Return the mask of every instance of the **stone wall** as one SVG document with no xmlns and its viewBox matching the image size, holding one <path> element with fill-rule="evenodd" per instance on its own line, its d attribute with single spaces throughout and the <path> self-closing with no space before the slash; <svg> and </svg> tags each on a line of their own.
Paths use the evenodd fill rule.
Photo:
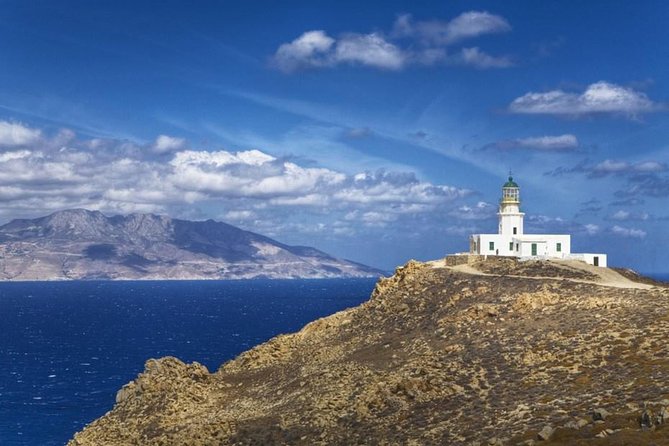
<svg viewBox="0 0 669 446">
<path fill-rule="evenodd" d="M 445 256 L 445 262 L 447 266 L 454 266 L 464 264 L 471 264 L 481 260 L 483 260 L 484 256 L 475 254 L 456 254 L 452 255 Z"/>
</svg>

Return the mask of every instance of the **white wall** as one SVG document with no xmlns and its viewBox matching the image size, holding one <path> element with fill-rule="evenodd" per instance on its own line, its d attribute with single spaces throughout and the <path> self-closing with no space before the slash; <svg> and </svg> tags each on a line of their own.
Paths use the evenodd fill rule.
<svg viewBox="0 0 669 446">
<path fill-rule="evenodd" d="M 607 267 L 607 255 L 599 253 L 575 253 L 577 254 L 572 254 L 567 258 L 571 259 L 583 261 L 588 264 L 593 265 L 595 264 L 595 258 L 598 258 L 598 266 L 603 267 Z"/>
<path fill-rule="evenodd" d="M 476 241 L 477 247 L 476 251 L 474 253 L 484 255 L 517 256 L 519 254 L 515 249 L 515 244 L 513 241 L 513 236 L 498 234 L 479 234 L 471 237 Z M 490 243 L 493 242 L 493 249 L 490 249 Z"/>
<path fill-rule="evenodd" d="M 532 244 L 537 244 L 537 256 L 544 256 L 560 258 L 570 254 L 571 250 L 570 235 L 558 235 L 536 234 L 522 236 L 517 238 L 521 245 L 519 256 L 532 256 Z M 558 252 L 558 244 L 560 244 L 560 249 Z"/>
<path fill-rule="evenodd" d="M 519 256 L 524 257 L 528 257 L 532 256 L 532 245 L 536 245 L 536 256 L 548 256 L 548 251 L 546 242 L 536 239 L 531 240 L 519 240 L 520 248 Z"/>
<path fill-rule="evenodd" d="M 470 237 L 470 252 L 477 254 L 486 255 L 514 256 L 525 257 L 532 256 L 532 244 L 537 244 L 537 256 L 562 258 L 570 254 L 571 249 L 570 242 L 570 235 L 522 235 L 518 236 L 503 234 L 477 234 Z M 561 243 L 561 251 L 557 250 L 557 243 Z M 493 249 L 489 248 L 492 241 Z M 475 242 L 476 249 L 472 246 Z"/>
<path fill-rule="evenodd" d="M 505 235 L 512 236 L 517 235 L 521 235 L 524 233 L 523 222 L 524 213 L 516 213 L 512 214 L 506 213 L 500 213 L 499 216 L 499 233 Z M 516 234 L 513 234 L 513 228 L 517 228 Z"/>
</svg>

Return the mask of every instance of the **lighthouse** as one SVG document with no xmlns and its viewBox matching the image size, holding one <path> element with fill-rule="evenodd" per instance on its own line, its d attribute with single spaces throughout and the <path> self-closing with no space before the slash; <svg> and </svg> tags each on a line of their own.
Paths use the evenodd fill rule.
<svg viewBox="0 0 669 446">
<path fill-rule="evenodd" d="M 502 186 L 502 197 L 500 201 L 498 216 L 499 220 L 499 228 L 498 233 L 501 235 L 523 235 L 523 225 L 524 213 L 520 212 L 520 187 L 513 181 L 513 177 L 509 176 L 508 181 Z"/>
<path fill-rule="evenodd" d="M 607 254 L 577 253 L 571 253 L 571 236 L 567 234 L 526 234 L 524 230 L 524 214 L 521 210 L 520 187 L 510 175 L 507 182 L 502 185 L 502 195 L 499 202 L 498 221 L 498 234 L 474 234 L 470 236 L 470 254 L 517 257 L 521 259 L 536 258 L 544 258 L 569 259 L 580 260 L 596 266 L 607 266 Z"/>
</svg>

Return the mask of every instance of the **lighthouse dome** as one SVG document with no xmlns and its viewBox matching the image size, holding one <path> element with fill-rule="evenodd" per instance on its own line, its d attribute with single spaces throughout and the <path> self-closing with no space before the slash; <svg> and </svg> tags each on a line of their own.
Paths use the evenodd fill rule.
<svg viewBox="0 0 669 446">
<path fill-rule="evenodd" d="M 502 190 L 502 197 L 501 204 L 506 204 L 504 203 L 516 205 L 520 203 L 520 189 L 517 183 L 513 181 L 513 177 L 509 176 L 507 182 L 503 185 Z"/>
<path fill-rule="evenodd" d="M 503 186 L 505 188 L 509 188 L 514 187 L 512 188 L 517 188 L 519 187 L 517 183 L 515 182 L 514 181 L 512 176 L 510 176 L 509 175 L 508 180 Z"/>
</svg>

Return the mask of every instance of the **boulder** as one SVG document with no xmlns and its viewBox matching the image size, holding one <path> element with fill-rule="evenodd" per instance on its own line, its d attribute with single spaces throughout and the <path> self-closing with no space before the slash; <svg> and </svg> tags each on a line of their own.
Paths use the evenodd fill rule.
<svg viewBox="0 0 669 446">
<path fill-rule="evenodd" d="M 547 441 L 554 435 L 555 430 L 552 426 L 548 425 L 546 425 L 537 435 L 538 440 Z"/>
<path fill-rule="evenodd" d="M 610 415 L 609 413 L 606 409 L 602 408 L 596 408 L 598 409 L 594 409 L 592 413 L 592 417 L 593 421 L 604 421 Z"/>
</svg>

